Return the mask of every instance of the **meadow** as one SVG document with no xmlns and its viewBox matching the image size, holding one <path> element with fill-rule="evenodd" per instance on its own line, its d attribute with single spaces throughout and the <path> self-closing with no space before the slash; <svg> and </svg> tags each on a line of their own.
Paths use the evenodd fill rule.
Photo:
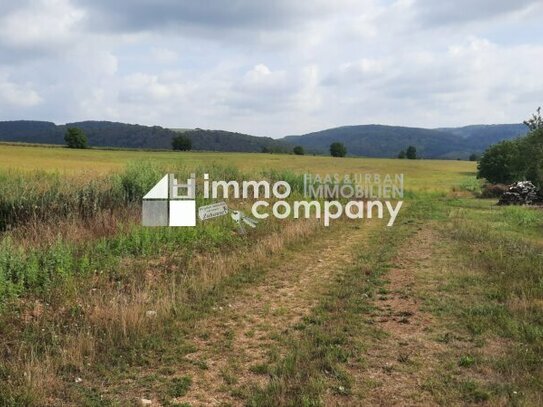
<svg viewBox="0 0 543 407">
<path fill-rule="evenodd" d="M 122 170 L 129 163 L 143 160 L 167 167 L 181 164 L 188 168 L 201 168 L 207 165 L 232 166 L 243 172 L 261 171 L 272 169 L 284 171 L 288 170 L 299 173 L 308 172 L 319 174 L 371 173 L 386 174 L 402 173 L 406 175 L 406 190 L 433 190 L 448 191 L 451 185 L 460 184 L 475 174 L 476 166 L 475 162 L 447 160 L 419 160 L 413 161 L 392 159 L 360 158 L 345 158 L 341 160 L 335 160 L 330 157 L 262 154 L 201 152 L 106 150 L 89 149 L 83 150 L 71 150 L 60 147 L 35 147 L 17 146 L 0 143 L 0 169 L 28 171 L 40 170 L 59 173 L 65 175 L 88 174 L 100 175 Z"/>
<path fill-rule="evenodd" d="M 188 153 L 110 150 L 82 150 L 2 144 L 0 152 L 0 406 L 47 405 L 123 406 L 128 405 L 212 405 L 290 406 L 345 405 L 541 405 L 543 401 L 543 317 L 542 211 L 536 208 L 495 206 L 496 200 L 478 199 L 481 182 L 475 179 L 475 163 L 462 161 L 412 160 L 195 152 Z M 326 228 L 313 220 L 268 220 L 243 236 L 226 217 L 191 228 L 147 228 L 140 226 L 141 198 L 167 170 L 186 177 L 191 172 L 208 172 L 215 179 L 285 179 L 296 186 L 292 200 L 300 196 L 301 174 L 403 173 L 405 178 L 405 207 L 392 228 L 374 219 L 357 225 L 344 220 Z"/>
</svg>

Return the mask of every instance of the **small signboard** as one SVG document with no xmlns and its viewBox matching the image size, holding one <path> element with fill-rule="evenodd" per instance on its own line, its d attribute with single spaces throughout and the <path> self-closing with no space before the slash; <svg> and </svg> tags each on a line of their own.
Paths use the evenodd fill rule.
<svg viewBox="0 0 543 407">
<path fill-rule="evenodd" d="M 219 202 L 212 204 L 198 207 L 198 215 L 201 220 L 205 220 L 225 215 L 229 213 L 228 205 L 224 202 Z"/>
</svg>

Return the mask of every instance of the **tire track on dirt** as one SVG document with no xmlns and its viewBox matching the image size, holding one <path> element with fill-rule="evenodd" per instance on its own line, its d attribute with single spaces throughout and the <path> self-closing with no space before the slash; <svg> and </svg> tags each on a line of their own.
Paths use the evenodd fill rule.
<svg viewBox="0 0 543 407">
<path fill-rule="evenodd" d="M 355 259 L 357 245 L 366 240 L 369 228 L 375 227 L 377 221 L 360 227 L 345 223 L 335 225 L 331 230 L 317 234 L 316 238 L 282 254 L 279 259 L 270 259 L 265 268 L 266 276 L 264 281 L 253 287 L 244 290 L 228 303 L 216 309 L 213 315 L 197 323 L 192 341 L 198 351 L 186 356 L 189 368 L 181 373 L 192 377 L 192 384 L 187 395 L 176 400 L 178 402 L 187 402 L 194 406 L 203 405 L 243 405 L 243 397 L 236 396 L 236 391 L 241 391 L 252 384 L 264 385 L 268 378 L 252 372 L 251 368 L 267 361 L 270 351 L 276 350 L 281 355 L 281 351 L 278 339 L 310 312 L 330 285 L 335 276 Z M 194 367 L 204 363 L 207 368 L 201 369 Z"/>
<path fill-rule="evenodd" d="M 431 314 L 421 309 L 416 275 L 419 270 L 433 266 L 432 261 L 433 246 L 438 234 L 426 226 L 410 238 L 400 248 L 394 261 L 394 267 L 389 270 L 384 277 L 387 282 L 385 289 L 380 292 L 375 303 L 377 310 L 372 316 L 374 327 L 385 333 L 385 337 L 375 338 L 368 348 L 362 365 L 351 367 L 350 371 L 354 380 L 354 397 L 358 401 L 341 404 L 358 405 L 362 401 L 364 405 L 379 406 L 423 406 L 436 404 L 429 393 L 423 391 L 422 386 L 439 362 L 440 355 L 444 350 L 444 346 L 431 338 L 434 322 Z M 332 399 L 326 405 L 337 405 L 341 401 Z"/>
</svg>

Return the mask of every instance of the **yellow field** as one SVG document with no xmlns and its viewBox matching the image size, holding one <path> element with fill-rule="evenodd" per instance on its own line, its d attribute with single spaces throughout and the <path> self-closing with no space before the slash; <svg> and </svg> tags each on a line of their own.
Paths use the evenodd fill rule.
<svg viewBox="0 0 543 407">
<path fill-rule="evenodd" d="M 147 160 L 164 164 L 181 162 L 188 167 L 195 167 L 213 163 L 235 166 L 243 171 L 273 169 L 291 170 L 297 172 L 309 172 L 318 174 L 337 173 L 341 174 L 352 173 L 405 174 L 405 188 L 411 190 L 438 190 L 449 191 L 452 185 L 457 185 L 474 176 L 476 169 L 475 162 L 446 160 L 408 160 L 365 158 L 337 158 L 317 156 L 275 155 L 270 154 L 250 153 L 140 151 L 128 150 L 73 150 L 64 148 L 6 145 L 0 145 L 0 170 L 14 169 L 21 170 L 37 170 L 56 171 L 69 174 L 75 174 L 83 172 L 106 173 L 118 170 L 131 161 Z"/>
</svg>

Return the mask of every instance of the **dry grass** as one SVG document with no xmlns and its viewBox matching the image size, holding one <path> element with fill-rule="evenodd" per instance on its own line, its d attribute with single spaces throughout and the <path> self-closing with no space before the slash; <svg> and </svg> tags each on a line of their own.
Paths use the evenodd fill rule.
<svg viewBox="0 0 543 407">
<path fill-rule="evenodd" d="M 108 276 L 98 275 L 78 282 L 74 292 L 64 297 L 64 304 L 56 304 L 55 309 L 51 309 L 38 301 L 27 301 L 19 306 L 18 313 L 28 316 L 21 321 L 13 315 L 4 315 L 2 323 L 11 325 L 11 330 L 1 339 L 2 362 L 9 373 L 9 380 L 3 389 L 5 400 L 32 400 L 33 405 L 49 402 L 58 406 L 64 402 L 77 404 L 77 396 L 70 401 L 62 396 L 70 385 L 81 377 L 86 381 L 100 381 L 92 367 L 105 361 L 117 350 L 129 348 L 151 336 L 164 341 L 160 332 L 165 324 L 171 324 L 176 315 L 184 315 L 198 304 L 206 303 L 210 294 L 231 277 L 245 270 L 255 269 L 270 256 L 282 250 L 287 245 L 305 238 L 317 230 L 318 223 L 308 222 L 290 222 L 281 232 L 262 237 L 248 248 L 231 253 L 222 252 L 197 255 L 187 259 L 181 259 L 173 255 L 146 262 L 127 260 L 122 264 L 127 274 L 121 284 L 112 284 Z M 46 330 L 46 346 L 33 342 L 20 342 L 20 333 L 37 335 Z"/>
<path fill-rule="evenodd" d="M 4 238 L 8 236 L 23 247 L 34 248 L 49 244 L 59 239 L 71 242 L 77 245 L 90 242 L 102 238 L 111 237 L 126 230 L 130 225 L 137 224 L 141 217 L 141 208 L 133 205 L 123 209 L 107 210 L 97 212 L 92 217 L 84 219 L 80 217 L 57 217 L 53 216 L 49 219 L 45 220 L 32 219 L 9 232 L 4 233 Z"/>
</svg>

